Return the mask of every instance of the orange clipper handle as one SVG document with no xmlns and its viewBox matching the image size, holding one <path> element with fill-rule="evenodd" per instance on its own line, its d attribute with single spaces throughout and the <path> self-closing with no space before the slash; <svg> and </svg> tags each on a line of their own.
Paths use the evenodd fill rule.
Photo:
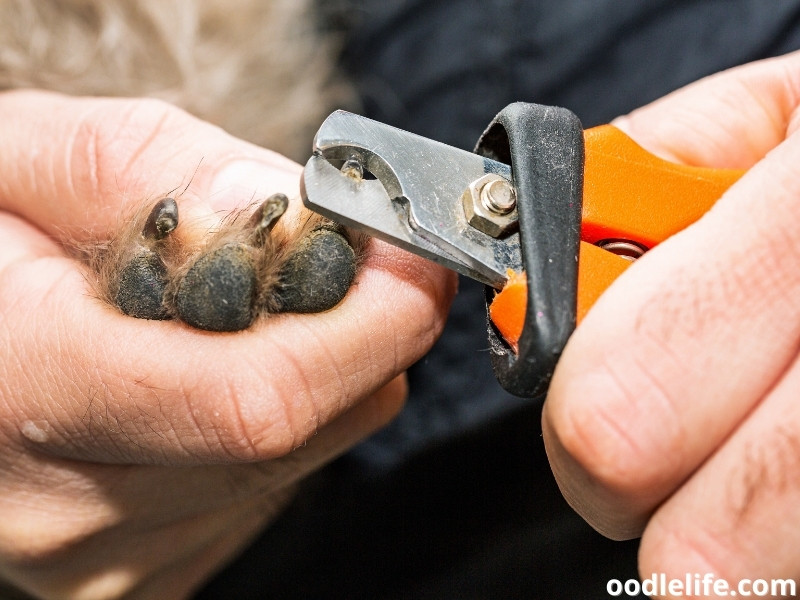
<svg viewBox="0 0 800 600">
<path fill-rule="evenodd" d="M 698 220 L 745 171 L 696 167 L 675 164 L 652 155 L 614 126 L 604 125 L 584 131 L 585 154 L 581 235 L 579 255 L 577 319 L 579 323 L 598 298 L 632 262 L 628 259 L 604 249 L 596 244 L 611 241 L 625 241 L 649 249 Z M 526 299 L 526 282 L 524 277 L 511 277 L 507 286 L 495 297 L 489 309 L 492 321 L 509 344 L 514 348 L 524 327 Z"/>
</svg>

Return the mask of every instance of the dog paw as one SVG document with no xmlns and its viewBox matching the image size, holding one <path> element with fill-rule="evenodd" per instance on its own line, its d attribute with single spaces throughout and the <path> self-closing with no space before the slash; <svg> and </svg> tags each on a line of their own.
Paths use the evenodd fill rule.
<svg viewBox="0 0 800 600">
<path fill-rule="evenodd" d="M 304 209 L 303 224 L 298 228 L 276 227 L 290 204 L 285 194 L 274 194 L 253 210 L 233 213 L 208 235 L 182 235 L 183 222 L 179 222 L 177 202 L 171 198 L 160 199 L 150 210 L 140 210 L 113 239 L 94 245 L 82 254 L 89 264 L 94 286 L 100 296 L 123 313 L 136 318 L 158 320 L 176 318 L 197 329 L 219 332 L 231 332 L 248 328 L 256 319 L 277 313 L 315 313 L 330 310 L 343 300 L 354 280 L 364 243 L 363 238 L 350 236 L 344 229 Z"/>
</svg>

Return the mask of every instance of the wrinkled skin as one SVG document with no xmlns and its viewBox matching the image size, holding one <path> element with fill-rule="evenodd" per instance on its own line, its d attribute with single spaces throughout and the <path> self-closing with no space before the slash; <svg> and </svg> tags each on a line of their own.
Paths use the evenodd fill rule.
<svg viewBox="0 0 800 600">
<path fill-rule="evenodd" d="M 800 54 L 794 54 L 713 76 L 616 121 L 617 125 L 655 154 L 683 164 L 750 169 L 700 221 L 648 253 L 621 276 L 593 308 L 569 342 L 556 371 L 543 414 L 544 439 L 556 478 L 566 498 L 598 531 L 618 540 L 642 535 L 639 558 L 642 577 L 664 572 L 669 579 L 710 572 L 734 584 L 740 579 L 800 577 L 800 335 L 800 228 Z"/>
<path fill-rule="evenodd" d="M 402 371 L 426 351 L 440 332 L 455 286 L 454 277 L 433 264 L 377 242 L 370 243 L 354 286 L 337 308 L 318 315 L 278 315 L 235 334 L 203 333 L 177 321 L 150 321 L 130 318 L 91 294 L 84 266 L 67 256 L 61 243 L 108 237 L 132 203 L 157 200 L 170 190 L 180 190 L 181 218 L 194 223 L 213 223 L 220 214 L 277 191 L 296 196 L 300 167 L 275 154 L 240 141 L 165 104 L 150 100 L 77 99 L 33 91 L 0 93 L 2 146 L 0 152 L 0 512 L 0 578 L 43 598 L 183 598 L 266 525 L 288 499 L 295 482 L 388 421 L 401 408 L 406 392 Z"/>
</svg>

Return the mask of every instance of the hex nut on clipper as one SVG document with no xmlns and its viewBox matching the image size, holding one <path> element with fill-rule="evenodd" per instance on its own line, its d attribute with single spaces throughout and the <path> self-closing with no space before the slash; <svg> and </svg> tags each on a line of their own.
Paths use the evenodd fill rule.
<svg viewBox="0 0 800 600">
<path fill-rule="evenodd" d="M 478 178 L 469 185 L 462 195 L 462 202 L 466 218 L 471 226 L 493 237 L 498 238 L 513 232 L 518 227 L 518 217 L 515 200 L 515 194 L 512 184 L 504 178 L 498 175 L 490 173 Z"/>
</svg>

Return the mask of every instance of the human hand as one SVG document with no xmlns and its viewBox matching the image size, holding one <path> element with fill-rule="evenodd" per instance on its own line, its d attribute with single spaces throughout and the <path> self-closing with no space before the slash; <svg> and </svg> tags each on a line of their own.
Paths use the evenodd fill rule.
<svg viewBox="0 0 800 600">
<path fill-rule="evenodd" d="M 800 53 L 756 63 L 703 80 L 614 122 L 649 151 L 675 162 L 702 166 L 750 169 L 700 221 L 651 250 L 624 273 L 601 298 L 572 336 L 558 365 L 543 412 L 544 440 L 555 476 L 566 499 L 593 527 L 610 538 L 625 539 L 642 535 L 638 564 L 642 578 L 665 572 L 667 579 L 710 572 L 734 585 L 740 579 L 798 578 L 800 569 L 800 277 L 800 95 Z"/>
<path fill-rule="evenodd" d="M 180 198 L 182 220 L 205 222 L 216 213 L 280 191 L 296 196 L 300 168 L 286 159 L 238 140 L 163 103 L 149 100 L 76 99 L 42 92 L 0 93 L 0 298 L 0 577 L 41 598 L 182 598 L 233 555 L 277 513 L 298 480 L 387 422 L 400 409 L 406 393 L 402 372 L 428 349 L 441 330 L 455 286 L 455 279 L 439 267 L 378 242 L 372 242 L 348 295 L 336 309 L 315 315 L 281 315 L 259 321 L 248 330 L 232 334 L 207 333 L 173 321 L 146 321 L 128 317 L 91 295 L 83 266 L 65 254 L 62 242 L 102 238 L 115 231 L 121 215 L 140 202 L 186 186 Z"/>
</svg>

